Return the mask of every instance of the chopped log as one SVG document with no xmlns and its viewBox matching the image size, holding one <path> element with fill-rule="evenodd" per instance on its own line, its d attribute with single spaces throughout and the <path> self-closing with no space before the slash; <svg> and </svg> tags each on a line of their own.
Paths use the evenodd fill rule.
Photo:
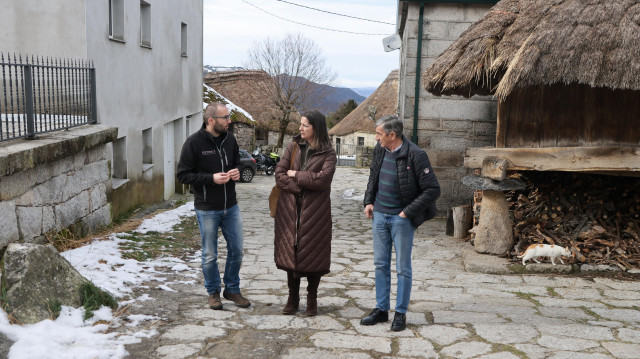
<svg viewBox="0 0 640 359">
<path fill-rule="evenodd" d="M 570 250 L 577 261 L 581 262 L 585 262 L 586 261 L 586 257 L 576 248 L 571 248 Z"/>
<path fill-rule="evenodd" d="M 451 236 L 455 235 L 454 234 L 454 228 L 453 215 L 453 211 L 450 207 L 447 211 L 446 229 L 445 231 L 446 235 Z"/>
<path fill-rule="evenodd" d="M 524 181 L 527 185 L 526 189 L 506 192 L 511 217 L 514 222 L 513 231 L 515 245 L 510 255 L 514 261 L 517 254 L 529 245 L 535 243 L 552 243 L 570 248 L 573 254 L 568 263 L 580 263 L 603 264 L 628 269 L 640 269 L 640 181 L 631 177 L 617 177 L 600 175 L 552 172 L 527 172 L 508 175 Z"/>
<path fill-rule="evenodd" d="M 469 235 L 469 231 L 472 227 L 473 217 L 471 206 L 467 205 L 452 207 L 452 213 L 454 233 L 453 234 L 454 238 L 459 239 L 465 238 Z"/>
</svg>

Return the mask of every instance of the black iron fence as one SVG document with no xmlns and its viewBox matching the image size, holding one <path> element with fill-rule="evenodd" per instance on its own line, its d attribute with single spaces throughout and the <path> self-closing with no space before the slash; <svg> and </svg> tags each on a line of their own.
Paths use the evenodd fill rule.
<svg viewBox="0 0 640 359">
<path fill-rule="evenodd" d="M 96 110 L 96 93 L 95 70 L 93 63 L 84 60 L 25 57 L 0 54 L 0 132 L 0 142 L 17 138 L 35 138 L 36 134 L 66 129 L 90 123 L 97 123 Z"/>
</svg>

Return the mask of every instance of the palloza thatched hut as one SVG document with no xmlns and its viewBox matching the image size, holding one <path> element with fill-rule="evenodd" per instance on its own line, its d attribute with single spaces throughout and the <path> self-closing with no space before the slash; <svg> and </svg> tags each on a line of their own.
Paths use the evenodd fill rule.
<svg viewBox="0 0 640 359">
<path fill-rule="evenodd" d="M 474 148 L 466 150 L 465 167 L 479 168 L 485 158 L 494 157 L 509 160 L 509 170 L 552 170 L 640 174 L 640 0 L 501 0 L 479 21 L 473 25 L 423 73 L 426 90 L 437 95 L 492 95 L 499 99 L 495 148 Z"/>
<path fill-rule="evenodd" d="M 278 119 L 281 113 L 266 93 L 260 90 L 257 82 L 264 81 L 268 78 L 267 72 L 256 70 L 239 70 L 235 71 L 224 71 L 208 73 L 204 78 L 203 82 L 217 91 L 223 96 L 250 113 L 256 122 L 255 127 L 255 142 L 252 146 L 276 145 L 279 132 L 279 124 Z M 291 114 L 292 121 L 290 122 L 286 132 L 290 136 L 296 134 L 299 126 L 298 121 L 300 116 L 296 111 Z M 246 150 L 252 151 L 253 147 Z M 286 144 L 290 140 L 285 140 Z"/>
<path fill-rule="evenodd" d="M 333 127 L 329 131 L 329 135 L 333 137 L 334 142 L 349 145 L 360 145 L 372 147 L 376 146 L 375 133 L 375 120 L 386 115 L 395 115 L 398 111 L 398 88 L 399 70 L 393 70 L 378 88 L 350 113 Z"/>
</svg>

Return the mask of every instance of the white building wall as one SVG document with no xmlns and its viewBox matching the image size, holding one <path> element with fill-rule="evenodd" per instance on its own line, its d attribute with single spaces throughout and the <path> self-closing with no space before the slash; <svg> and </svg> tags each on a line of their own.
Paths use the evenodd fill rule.
<svg viewBox="0 0 640 359">
<path fill-rule="evenodd" d="M 164 163 L 173 161 L 176 166 L 182 142 L 187 138 L 186 119 L 190 115 L 190 126 L 201 121 L 202 93 L 202 31 L 203 19 L 202 0 L 183 0 L 179 1 L 147 0 L 151 10 L 151 47 L 140 46 L 140 3 L 136 1 L 124 1 L 124 41 L 109 39 L 109 14 L 108 1 L 91 1 L 87 7 L 87 17 L 88 57 L 95 62 L 98 92 L 97 104 L 98 122 L 118 126 L 118 138 L 126 137 L 127 179 L 136 180 L 142 178 L 142 131 L 153 127 L 153 176 L 162 176 L 164 172 Z M 187 24 L 187 56 L 181 56 L 181 23 Z M 173 153 L 174 159 L 164 159 L 164 153 Z M 174 147 L 173 151 L 162 150 L 165 145 Z M 170 135 L 163 133 L 168 128 L 175 132 Z M 173 139 L 174 144 L 164 143 L 166 138 Z M 173 121 L 175 126 L 164 126 Z M 174 181 L 174 178 L 165 178 L 165 181 Z"/>
<path fill-rule="evenodd" d="M 118 127 L 118 139 L 125 141 L 125 153 L 120 156 L 113 156 L 113 145 L 108 145 L 108 158 L 126 158 L 126 181 L 165 182 L 164 198 L 175 192 L 175 176 L 164 176 L 166 161 L 176 166 L 182 144 L 188 135 L 198 129 L 202 121 L 203 15 L 203 0 L 145 0 L 150 6 L 150 46 L 140 46 L 140 1 L 120 0 L 124 7 L 123 41 L 109 39 L 109 0 L 62 0 L 50 1 L 28 0 L 0 0 L 0 51 L 43 56 L 93 60 L 96 71 L 97 118 L 99 123 Z M 143 147 L 142 132 L 146 129 L 152 129 L 152 167 L 142 164 Z M 187 24 L 187 45 L 186 56 L 182 55 L 182 23 Z M 145 200 L 131 199 L 131 205 L 149 200 L 148 194 Z M 164 132 L 166 128 L 173 130 L 171 136 Z M 165 153 L 173 154 L 173 159 L 165 158 Z"/>
<path fill-rule="evenodd" d="M 472 200 L 473 190 L 463 185 L 460 181 L 469 171 L 463 166 L 465 148 L 495 145 L 496 107 L 495 101 L 489 97 L 478 97 L 466 98 L 455 96 L 436 97 L 426 91 L 421 80 L 419 95 L 418 118 L 418 145 L 427 151 L 442 189 L 442 194 L 437 206 L 441 213 L 451 207 L 468 203 Z M 471 24 L 478 20 L 491 8 L 492 4 L 429 3 L 425 3 L 423 18 L 423 30 L 420 74 L 424 72 L 444 50 L 448 48 Z M 410 2 L 402 39 L 399 85 L 399 114 L 405 124 L 405 135 L 412 139 L 415 97 L 415 82 L 417 59 L 419 15 L 420 6 L 418 2 Z"/>
<path fill-rule="evenodd" d="M 0 0 L 0 52 L 5 53 L 28 55 L 37 55 L 47 57 L 83 59 L 87 57 L 86 25 L 85 16 L 85 0 L 60 0 L 52 1 L 30 0 Z"/>
</svg>

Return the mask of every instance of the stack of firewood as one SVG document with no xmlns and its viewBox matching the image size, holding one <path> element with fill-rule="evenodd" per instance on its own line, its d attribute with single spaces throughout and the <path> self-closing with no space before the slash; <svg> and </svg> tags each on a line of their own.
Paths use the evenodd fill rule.
<svg viewBox="0 0 640 359">
<path fill-rule="evenodd" d="M 507 200 L 513 217 L 515 246 L 510 255 L 513 259 L 530 245 L 536 243 L 554 244 L 568 247 L 576 255 L 568 262 L 616 266 L 624 270 L 640 267 L 640 179 L 633 177 L 609 176 L 588 174 L 557 172 L 523 172 L 516 175 L 528 184 L 525 190 L 507 192 Z"/>
</svg>

